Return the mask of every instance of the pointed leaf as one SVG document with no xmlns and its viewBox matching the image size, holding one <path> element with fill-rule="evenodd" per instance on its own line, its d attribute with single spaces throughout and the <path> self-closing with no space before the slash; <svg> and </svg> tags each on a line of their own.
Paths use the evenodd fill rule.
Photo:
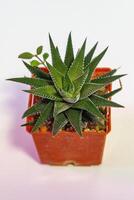
<svg viewBox="0 0 134 200">
<path fill-rule="evenodd" d="M 72 106 L 72 104 L 64 102 L 59 102 L 55 101 L 54 106 L 54 114 L 53 112 L 54 116 L 55 116 L 64 111 L 68 109 Z"/>
<path fill-rule="evenodd" d="M 123 75 L 119 75 L 109 76 L 99 77 L 95 79 L 91 80 L 91 83 L 104 84 L 106 85 L 122 77 L 126 75 L 127 74 L 121 74 Z"/>
<path fill-rule="evenodd" d="M 56 88 L 55 90 L 54 86 L 48 85 L 46 86 L 37 88 L 29 90 L 24 90 L 22 91 L 27 92 L 33 94 L 33 95 L 45 98 L 52 100 L 61 101 L 62 99 L 58 94 Z"/>
<path fill-rule="evenodd" d="M 21 125 L 21 127 L 28 126 L 33 126 L 36 122 L 36 120 L 35 120 L 28 122 Z"/>
<path fill-rule="evenodd" d="M 98 44 L 98 41 L 92 48 L 86 56 L 84 60 L 84 65 L 86 66 L 90 63 L 94 53 Z"/>
<path fill-rule="evenodd" d="M 86 80 L 88 75 L 88 69 L 86 69 L 86 70 L 82 76 L 81 76 L 73 82 L 74 84 L 75 90 L 75 94 L 78 94 L 82 88 L 85 83 Z"/>
<path fill-rule="evenodd" d="M 83 100 L 81 100 L 73 105 L 72 108 L 75 108 L 85 110 L 90 113 L 100 118 L 101 118 L 105 119 L 103 115 L 92 101 L 88 98 L 87 98 Z"/>
<path fill-rule="evenodd" d="M 82 120 L 81 122 L 82 118 L 82 111 L 81 110 L 73 109 L 72 108 L 70 109 L 66 111 L 65 110 L 66 117 L 67 115 L 68 120 L 72 126 L 73 126 L 77 133 L 81 136 L 82 135 L 81 130 L 82 132 Z"/>
<path fill-rule="evenodd" d="M 69 68 L 72 63 L 74 59 L 74 55 L 72 41 L 71 32 L 68 37 L 68 40 L 66 50 L 64 62 Z"/>
<path fill-rule="evenodd" d="M 17 57 L 20 58 L 25 59 L 29 59 L 33 58 L 34 55 L 29 52 L 25 52 L 21 54 Z"/>
<path fill-rule="evenodd" d="M 105 84 L 91 83 L 88 83 L 84 84 L 84 85 L 82 89 L 81 88 L 80 99 L 88 98 L 87 97 L 89 96 L 95 93 L 95 92 L 105 86 L 103 85 Z"/>
<path fill-rule="evenodd" d="M 78 101 L 80 97 L 80 94 L 76 94 L 78 95 L 74 94 L 73 94 L 66 92 L 64 94 L 64 91 L 61 91 L 63 100 L 68 103 L 74 103 Z"/>
<path fill-rule="evenodd" d="M 56 46 L 56 50 L 60 58 L 60 53 L 58 47 L 59 46 Z"/>
<path fill-rule="evenodd" d="M 74 85 L 70 79 L 67 73 L 65 76 L 65 77 L 62 78 L 62 89 L 67 92 L 72 93 L 73 93 L 75 88 L 74 89 Z"/>
<path fill-rule="evenodd" d="M 57 115 L 56 115 L 54 119 L 53 127 L 52 131 L 53 135 L 56 135 L 61 128 L 62 130 L 62 126 L 63 128 L 67 123 L 68 121 L 65 115 L 63 114 L 65 113 L 61 113 Z"/>
<path fill-rule="evenodd" d="M 81 48 L 73 62 L 70 67 L 68 73 L 69 76 L 72 81 L 76 80 L 77 78 L 83 74 L 84 57 L 85 48 L 86 44 L 86 40 L 85 40 Z"/>
<path fill-rule="evenodd" d="M 53 67 L 46 61 L 48 69 L 49 69 L 49 72 L 52 79 L 57 90 L 60 92 L 60 91 L 62 88 L 62 80 L 63 76 L 62 75 L 59 71 L 55 70 L 57 69 Z"/>
<path fill-rule="evenodd" d="M 43 47 L 44 46 L 39 46 L 36 50 L 37 55 L 40 55 L 42 53 Z"/>
<path fill-rule="evenodd" d="M 100 126 L 104 128 L 105 122 L 102 118 L 101 121 L 99 118 L 90 113 L 86 111 L 83 111 L 82 118 L 86 121 L 88 122 L 89 121 L 93 122 L 94 124 L 94 122 Z"/>
<path fill-rule="evenodd" d="M 119 89 L 116 89 L 110 92 L 103 95 L 101 96 L 104 98 L 109 98 L 116 94 L 117 93 L 123 89 L 121 88 L 117 88 Z"/>
<path fill-rule="evenodd" d="M 23 115 L 22 118 L 26 118 L 25 117 L 33 115 L 37 113 L 38 112 L 39 112 L 44 108 L 45 104 L 41 103 L 37 103 L 35 104 L 26 110 Z"/>
<path fill-rule="evenodd" d="M 108 48 L 107 46 L 107 48 L 103 50 L 100 54 L 93 59 L 89 65 L 89 72 L 88 79 L 91 79 L 91 77 L 94 71 L 98 64 L 105 54 Z"/>
<path fill-rule="evenodd" d="M 118 107 L 125 107 L 112 101 L 108 100 L 107 99 L 102 97 L 98 95 L 92 95 L 90 98 L 93 103 L 97 106 L 103 106 Z"/>
<path fill-rule="evenodd" d="M 115 72 L 119 69 L 115 69 L 111 70 L 101 75 L 97 74 L 99 75 L 91 80 L 87 80 L 87 84 L 88 82 L 92 82 L 92 81 L 97 79 L 111 76 L 115 73 L 117 73 Z"/>
<path fill-rule="evenodd" d="M 57 49 L 55 47 L 51 37 L 49 33 L 49 39 L 51 51 L 52 59 L 53 66 L 61 73 L 62 73 L 64 76 L 67 71 L 67 67 L 63 62 L 61 59 L 60 54 L 59 56 L 59 51 L 57 51 Z"/>
<path fill-rule="evenodd" d="M 8 80 L 21 83 L 27 84 L 35 87 L 39 87 L 52 84 L 52 81 L 42 79 L 38 78 L 34 78 L 24 77 L 20 77 L 16 78 L 6 79 Z"/>
<path fill-rule="evenodd" d="M 106 125 L 105 126 L 106 121 L 97 117 L 94 116 L 94 119 L 98 125 L 104 129 Z M 92 118 L 93 118 L 93 117 L 92 116 Z"/>
<path fill-rule="evenodd" d="M 44 105 L 44 107 L 41 113 L 34 126 L 32 129 L 32 132 L 36 131 L 43 123 L 43 122 L 49 118 L 52 114 L 53 106 L 53 102 L 51 101 L 46 105 Z"/>
<path fill-rule="evenodd" d="M 80 49 L 79 47 L 76 54 L 76 58 L 77 57 L 80 50 Z"/>
<path fill-rule="evenodd" d="M 98 78 L 101 77 L 111 76 L 116 73 L 118 69 L 114 69 L 110 71 L 98 77 Z"/>
<path fill-rule="evenodd" d="M 51 80 L 51 78 L 49 74 L 43 71 L 39 68 L 35 67 L 33 67 L 27 63 L 23 61 L 24 64 L 29 71 L 33 74 L 40 78 L 42 78 L 46 79 Z"/>
</svg>

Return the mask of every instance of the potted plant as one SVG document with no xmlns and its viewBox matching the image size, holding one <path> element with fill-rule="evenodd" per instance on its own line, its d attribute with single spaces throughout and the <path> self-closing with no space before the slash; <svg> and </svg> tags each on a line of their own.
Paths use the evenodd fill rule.
<svg viewBox="0 0 134 200">
<path fill-rule="evenodd" d="M 74 54 L 71 35 L 71 32 L 68 38 L 64 62 L 61 58 L 58 47 L 54 45 L 53 40 L 49 34 L 49 38 L 52 60 L 52 64 L 49 63 L 47 59 L 49 56 L 47 52 L 43 53 L 43 47 L 39 46 L 34 54 L 27 52 L 20 54 L 18 58 L 29 59 L 30 63 L 23 61 L 24 64 L 31 73 L 33 77 L 26 77 L 12 78 L 7 80 L 27 84 L 32 87 L 28 90 L 23 90 L 29 94 L 29 99 L 28 108 L 23 114 L 22 118 L 26 118 L 26 123 L 21 126 L 26 126 L 26 130 L 31 134 L 35 143 L 41 162 L 54 165 L 64 165 L 68 164 L 81 165 L 95 165 L 101 163 L 106 136 L 111 131 L 111 107 L 124 107 L 121 105 L 112 101 L 111 102 L 111 97 L 122 89 L 120 81 L 120 87 L 117 89 L 112 91 L 112 87 L 111 83 L 116 80 L 120 80 L 125 74 L 115 75 L 117 69 L 103 68 L 96 68 L 98 64 L 106 52 L 108 48 L 104 49 L 100 54 L 93 58 L 94 53 L 98 44 L 97 42 L 85 57 L 85 53 L 86 39 L 75 57 Z"/>
</svg>

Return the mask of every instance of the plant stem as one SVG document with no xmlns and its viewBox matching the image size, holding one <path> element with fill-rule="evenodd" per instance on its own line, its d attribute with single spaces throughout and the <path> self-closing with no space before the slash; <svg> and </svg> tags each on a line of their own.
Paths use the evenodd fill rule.
<svg viewBox="0 0 134 200">
<path fill-rule="evenodd" d="M 45 66 L 45 62 L 43 62 L 43 60 L 37 55 L 34 56 Z"/>
</svg>

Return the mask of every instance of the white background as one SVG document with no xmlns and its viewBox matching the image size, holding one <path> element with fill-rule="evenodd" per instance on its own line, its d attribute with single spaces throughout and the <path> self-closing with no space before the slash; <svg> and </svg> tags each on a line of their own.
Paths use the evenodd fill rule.
<svg viewBox="0 0 134 200">
<path fill-rule="evenodd" d="M 134 109 L 133 105 L 134 99 L 134 67 L 133 63 L 134 53 L 134 5 L 133 0 L 57 0 L 21 0 L 0 0 L 0 199 L 5 200 L 31 199 L 64 200 L 70 199 L 85 200 L 96 200 L 100 199 L 125 200 L 134 199 Z M 21 116 L 27 105 L 27 95 L 20 91 L 27 86 L 4 81 L 7 78 L 26 75 L 30 75 L 17 57 L 17 55 L 25 51 L 34 51 L 37 46 L 43 44 L 45 49 L 48 50 L 48 32 L 50 32 L 60 48 L 63 56 L 64 54 L 66 38 L 71 30 L 74 42 L 75 50 L 82 44 L 83 40 L 87 37 L 87 49 L 94 45 L 95 41 L 99 41 L 98 52 L 109 45 L 109 50 L 99 66 L 121 67 L 118 73 L 126 73 L 129 75 L 122 79 L 124 90 L 113 99 L 126 106 L 126 109 L 112 109 L 112 131 L 108 136 L 102 165 L 95 167 L 76 167 L 72 166 L 62 167 L 54 167 L 40 164 L 30 135 L 26 134 L 25 130 L 19 126 L 22 124 Z"/>
</svg>

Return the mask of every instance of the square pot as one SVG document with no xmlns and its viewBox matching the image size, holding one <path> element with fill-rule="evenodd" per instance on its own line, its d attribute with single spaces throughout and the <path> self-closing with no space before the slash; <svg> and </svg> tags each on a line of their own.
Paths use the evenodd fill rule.
<svg viewBox="0 0 134 200">
<path fill-rule="evenodd" d="M 107 106 L 106 119 L 106 126 L 105 130 L 98 131 L 96 130 L 87 130 L 83 131 L 83 137 L 81 137 L 75 132 L 70 132 L 62 130 L 55 136 L 53 136 L 51 132 L 46 130 L 42 129 L 35 133 L 31 133 L 32 127 L 27 125 L 26 129 L 32 136 L 39 156 L 41 163 L 55 165 L 65 165 L 69 164 L 80 165 L 88 165 L 86 166 L 93 165 L 97 165 L 101 163 L 102 161 L 104 147 L 105 145 L 106 135 L 110 132 L 111 128 L 111 108 Z M 112 70 L 109 68 L 96 68 L 96 69 L 93 76 L 99 76 L 108 72 Z M 28 107 L 31 107 L 34 103 L 34 101 L 35 97 L 31 94 L 29 96 L 29 100 Z M 34 118 L 31 116 L 26 118 L 28 123 L 30 121 Z M 111 91 L 111 84 L 106 87 L 107 91 Z M 42 68 L 41 69 L 46 71 L 46 69 Z"/>
</svg>

